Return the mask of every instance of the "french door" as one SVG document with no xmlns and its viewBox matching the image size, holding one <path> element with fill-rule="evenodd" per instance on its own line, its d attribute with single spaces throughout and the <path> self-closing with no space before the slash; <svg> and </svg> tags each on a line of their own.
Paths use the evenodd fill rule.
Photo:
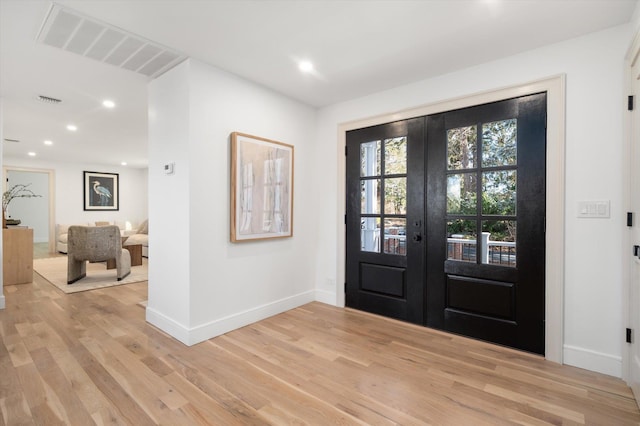
<svg viewBox="0 0 640 426">
<path fill-rule="evenodd" d="M 425 253 L 423 237 L 424 229 L 424 119 L 412 119 L 348 132 L 347 141 L 347 231 L 346 304 L 351 307 L 423 325 L 425 316 L 424 307 L 425 288 L 424 275 Z"/>
<path fill-rule="evenodd" d="M 348 306 L 537 353 L 544 354 L 544 307 L 546 95 L 539 94 L 348 132 L 347 137 L 347 268 L 346 302 Z M 397 169 L 397 140 L 406 146 L 406 168 Z"/>
</svg>

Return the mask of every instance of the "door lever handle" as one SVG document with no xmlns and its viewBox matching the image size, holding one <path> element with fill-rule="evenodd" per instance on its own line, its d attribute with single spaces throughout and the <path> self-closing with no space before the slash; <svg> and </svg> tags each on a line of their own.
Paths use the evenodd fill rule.
<svg viewBox="0 0 640 426">
<path fill-rule="evenodd" d="M 412 238 L 414 242 L 420 242 L 422 239 L 422 237 L 420 233 L 414 233 Z"/>
</svg>

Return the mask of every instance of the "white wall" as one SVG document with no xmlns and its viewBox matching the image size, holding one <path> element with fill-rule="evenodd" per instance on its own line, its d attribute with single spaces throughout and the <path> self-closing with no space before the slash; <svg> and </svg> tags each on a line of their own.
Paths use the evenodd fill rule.
<svg viewBox="0 0 640 426">
<path fill-rule="evenodd" d="M 467 69 L 320 109 L 318 116 L 316 175 L 324 176 L 316 182 L 315 191 L 318 195 L 319 217 L 336 219 L 318 223 L 318 255 L 316 261 L 316 286 L 324 301 L 335 301 L 343 279 L 337 276 L 338 266 L 344 259 L 336 258 L 338 223 L 344 212 L 343 202 L 334 195 L 344 184 L 344 178 L 338 167 L 338 161 L 344 161 L 337 139 L 338 124 L 403 110 L 509 86 L 517 85 L 566 72 L 566 143 L 565 286 L 564 363 L 620 376 L 622 342 L 621 269 L 623 218 L 622 170 L 623 152 L 622 117 L 625 97 L 623 91 L 623 62 L 631 31 L 630 26 L 621 26 L 607 30 Z M 576 207 L 578 200 L 611 200 L 611 219 L 589 220 L 576 218 Z"/>
<path fill-rule="evenodd" d="M 161 231 L 161 235 L 155 234 L 150 266 L 148 320 L 188 344 L 193 344 L 238 327 L 310 301 L 314 298 L 313 271 L 317 202 L 313 189 L 315 110 L 250 82 L 190 59 L 151 83 L 149 100 L 150 110 L 149 152 L 150 176 L 150 226 Z M 234 130 L 295 145 L 294 238 L 256 242 L 229 243 L 230 160 L 229 137 Z M 176 174 L 171 176 L 163 176 L 162 167 L 165 162 L 175 162 Z M 176 225 L 183 233 L 176 241 Z"/>
<path fill-rule="evenodd" d="M 128 221 L 134 225 L 140 223 L 148 217 L 147 193 L 147 169 L 139 169 L 120 166 L 108 166 L 89 163 L 84 164 L 42 161 L 38 160 L 6 157 L 3 166 L 7 168 L 15 167 L 54 170 L 55 178 L 55 224 L 75 224 L 92 223 L 96 221 L 105 221 L 121 223 Z M 84 211 L 83 192 L 83 171 L 93 171 L 119 174 L 119 211 Z"/>
<path fill-rule="evenodd" d="M 35 197 L 25 198 L 21 197 L 13 199 L 9 205 L 7 210 L 7 218 L 18 219 L 21 221 L 20 226 L 27 226 L 33 230 L 35 243 L 49 242 L 49 174 L 45 172 L 36 172 L 12 170 L 7 173 L 7 180 L 6 185 L 7 189 L 19 184 L 28 185 L 28 189 L 40 197 Z"/>
</svg>

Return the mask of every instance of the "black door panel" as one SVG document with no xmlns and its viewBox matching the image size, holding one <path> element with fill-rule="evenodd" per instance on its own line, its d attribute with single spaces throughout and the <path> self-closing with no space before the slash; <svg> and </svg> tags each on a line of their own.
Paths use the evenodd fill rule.
<svg viewBox="0 0 640 426">
<path fill-rule="evenodd" d="M 347 132 L 347 218 L 346 301 L 348 306 L 537 353 L 544 354 L 544 336 L 546 149 L 546 94 L 538 94 Z M 396 160 L 401 146 L 406 147 L 406 167 Z"/>
</svg>

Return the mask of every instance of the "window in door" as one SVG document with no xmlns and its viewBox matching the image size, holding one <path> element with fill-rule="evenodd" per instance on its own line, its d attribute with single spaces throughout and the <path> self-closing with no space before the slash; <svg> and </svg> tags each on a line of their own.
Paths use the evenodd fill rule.
<svg viewBox="0 0 640 426">
<path fill-rule="evenodd" d="M 407 140 L 406 136 L 362 143 L 360 147 L 361 229 L 361 239 L 360 246 L 362 251 L 406 256 L 407 200 Z"/>
<path fill-rule="evenodd" d="M 481 124 L 455 128 L 447 130 L 447 201 L 446 205 L 447 225 L 447 259 L 457 261 L 515 267 L 517 263 L 516 248 L 517 146 L 517 119 L 507 119 Z"/>
</svg>

